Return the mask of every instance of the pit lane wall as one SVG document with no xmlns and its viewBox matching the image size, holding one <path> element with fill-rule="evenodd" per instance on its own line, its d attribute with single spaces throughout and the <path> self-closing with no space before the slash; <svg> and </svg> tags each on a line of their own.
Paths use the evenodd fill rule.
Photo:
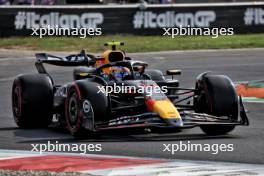
<svg viewBox="0 0 264 176">
<path fill-rule="evenodd" d="M 184 27 L 191 26 L 189 27 L 214 28 L 219 27 L 234 28 L 235 34 L 242 33 L 259 33 L 264 32 L 264 3 L 256 3 L 251 3 L 195 4 L 161 5 L 145 5 L 141 4 L 125 5 L 75 6 L 0 6 L 0 37 L 17 36 L 29 36 L 32 32 L 31 27 L 38 28 L 48 26 L 46 25 L 71 28 L 75 27 L 80 28 L 101 28 L 103 34 L 115 34 L 119 33 L 141 35 L 162 35 L 164 31 L 162 28 L 174 27 L 178 27 L 181 25 Z"/>
</svg>

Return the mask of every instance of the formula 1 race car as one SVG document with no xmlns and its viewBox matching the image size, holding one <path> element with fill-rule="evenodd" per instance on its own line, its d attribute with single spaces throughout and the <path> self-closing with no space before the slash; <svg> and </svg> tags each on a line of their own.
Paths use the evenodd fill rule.
<svg viewBox="0 0 264 176">
<path fill-rule="evenodd" d="M 186 128 L 190 128 L 198 126 L 208 135 L 220 135 L 225 134 L 233 130 L 236 125 L 249 125 L 249 123 L 241 98 L 237 96 L 233 83 L 227 76 L 221 75 L 217 75 L 207 72 L 203 73 L 198 76 L 195 84 L 195 88 L 181 88 L 174 75 L 179 75 L 182 71 L 175 69 L 168 69 L 164 75 L 160 70 L 152 69 L 147 69 L 148 64 L 141 61 L 135 61 L 125 55 L 124 51 L 117 49 L 117 45 L 124 45 L 120 42 L 109 42 L 110 49 L 105 51 L 101 57 L 96 57 L 83 51 L 79 54 L 62 57 L 55 56 L 44 53 L 39 53 L 35 55 L 37 60 L 35 64 L 39 74 L 23 74 L 16 77 L 13 84 L 12 91 L 12 105 L 14 118 L 17 125 L 21 128 L 26 128 L 47 127 L 52 123 L 57 123 L 68 128 L 72 135 L 76 137 L 84 137 L 101 132 L 109 130 L 122 129 L 127 130 L 132 128 L 135 131 L 146 129 L 151 132 L 174 132 Z M 75 67 L 73 73 L 74 81 L 61 85 L 56 85 L 50 75 L 45 69 L 44 64 L 50 64 L 58 66 L 70 66 Z M 165 79 L 166 76 L 172 77 L 169 79 Z"/>
</svg>

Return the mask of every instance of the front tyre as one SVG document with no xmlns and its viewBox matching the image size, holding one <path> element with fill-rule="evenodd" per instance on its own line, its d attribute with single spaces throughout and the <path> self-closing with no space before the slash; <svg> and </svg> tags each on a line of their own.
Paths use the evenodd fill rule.
<svg viewBox="0 0 264 176">
<path fill-rule="evenodd" d="M 216 116 L 223 117 L 223 116 L 228 117 L 229 120 L 234 121 L 238 121 L 238 97 L 232 82 L 228 77 L 221 75 L 217 75 L 203 74 L 198 77 L 196 84 L 196 95 L 194 100 L 195 112 L 201 113 L 205 113 Z M 228 133 L 235 129 L 235 125 L 204 125 L 200 127 L 202 131 L 209 135 L 223 135 Z"/>
<path fill-rule="evenodd" d="M 68 92 L 68 96 L 66 102 L 66 111 L 65 116 L 66 114 L 66 119 L 67 127 L 70 132 L 74 137 L 78 138 L 85 137 L 87 134 L 88 136 L 89 131 L 85 129 L 82 125 L 84 116 L 83 111 L 82 113 L 81 98 L 80 91 L 78 90 L 79 88 L 75 86 L 72 86 L 69 90 Z"/>
<path fill-rule="evenodd" d="M 65 116 L 68 129 L 72 135 L 76 138 L 85 138 L 94 136 L 94 124 L 95 120 L 100 120 L 101 118 L 105 118 L 108 106 L 108 100 L 106 96 L 102 93 L 98 92 L 100 84 L 92 82 L 85 80 L 79 80 L 69 87 L 68 92 L 67 98 L 65 102 Z"/>
</svg>

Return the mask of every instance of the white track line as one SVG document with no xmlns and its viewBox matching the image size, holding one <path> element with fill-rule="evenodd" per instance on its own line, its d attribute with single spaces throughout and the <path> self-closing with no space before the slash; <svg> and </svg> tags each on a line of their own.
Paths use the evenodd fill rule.
<svg viewBox="0 0 264 176">
<path fill-rule="evenodd" d="M 130 176 L 135 175 L 141 176 L 150 175 L 175 175 L 187 176 L 210 175 L 223 175 L 227 174 L 238 175 L 249 175 L 249 173 L 256 175 L 264 175 L 264 169 L 263 165 L 244 164 L 238 163 L 211 162 L 188 161 L 182 160 L 176 160 L 178 161 L 159 164 L 146 165 L 142 166 L 128 167 L 102 170 L 81 172 L 84 173 L 99 175 L 109 175 L 107 176 L 116 175 Z"/>
<path fill-rule="evenodd" d="M 9 81 L 14 80 L 16 78 L 14 77 L 7 77 L 5 78 L 0 78 L 0 82 Z"/>
</svg>

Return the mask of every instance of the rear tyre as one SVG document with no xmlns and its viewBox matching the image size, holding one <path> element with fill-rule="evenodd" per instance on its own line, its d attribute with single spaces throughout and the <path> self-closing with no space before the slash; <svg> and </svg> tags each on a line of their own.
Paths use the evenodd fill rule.
<svg viewBox="0 0 264 176">
<path fill-rule="evenodd" d="M 26 128 L 47 127 L 51 123 L 53 114 L 53 87 L 52 82 L 47 75 L 36 74 L 34 75 L 21 75 L 16 78 L 13 83 L 12 90 L 12 107 L 14 119 L 19 128 Z"/>
<path fill-rule="evenodd" d="M 146 75 L 150 77 L 150 79 L 152 79 L 154 81 L 165 81 L 165 78 L 163 74 L 160 70 L 154 69 L 146 69 L 145 72 Z"/>
<path fill-rule="evenodd" d="M 104 93 L 98 92 L 100 84 L 92 82 L 85 80 L 80 80 L 69 88 L 67 97 L 66 102 L 65 115 L 66 119 L 67 127 L 71 134 L 76 138 L 85 138 L 92 137 L 96 134 L 90 129 L 93 128 L 93 124 L 95 120 L 99 120 L 106 117 L 108 105 L 108 100 Z M 90 128 L 85 127 L 84 120 L 85 116 L 89 116 L 91 124 L 87 124 Z"/>
<path fill-rule="evenodd" d="M 163 75 L 162 71 L 155 69 L 146 69 L 145 72 L 146 76 L 150 79 L 154 81 L 161 87 L 161 86 L 165 86 L 178 87 L 179 84 L 177 80 L 173 80 L 169 81 L 165 79 L 164 74 Z M 168 89 L 168 93 L 167 91 L 166 95 L 173 95 L 177 94 L 178 90 Z"/>
<path fill-rule="evenodd" d="M 220 116 L 218 117 L 224 116 L 228 117 L 232 121 L 237 121 L 238 117 L 238 98 L 234 87 L 231 80 L 227 77 L 222 75 L 202 75 L 199 79 L 196 84 L 196 96 L 194 100 L 195 112 L 202 113 L 206 113 L 211 115 Z M 200 127 L 202 131 L 209 135 L 223 135 L 228 133 L 232 131 L 235 127 L 234 125 L 205 125 Z"/>
</svg>

